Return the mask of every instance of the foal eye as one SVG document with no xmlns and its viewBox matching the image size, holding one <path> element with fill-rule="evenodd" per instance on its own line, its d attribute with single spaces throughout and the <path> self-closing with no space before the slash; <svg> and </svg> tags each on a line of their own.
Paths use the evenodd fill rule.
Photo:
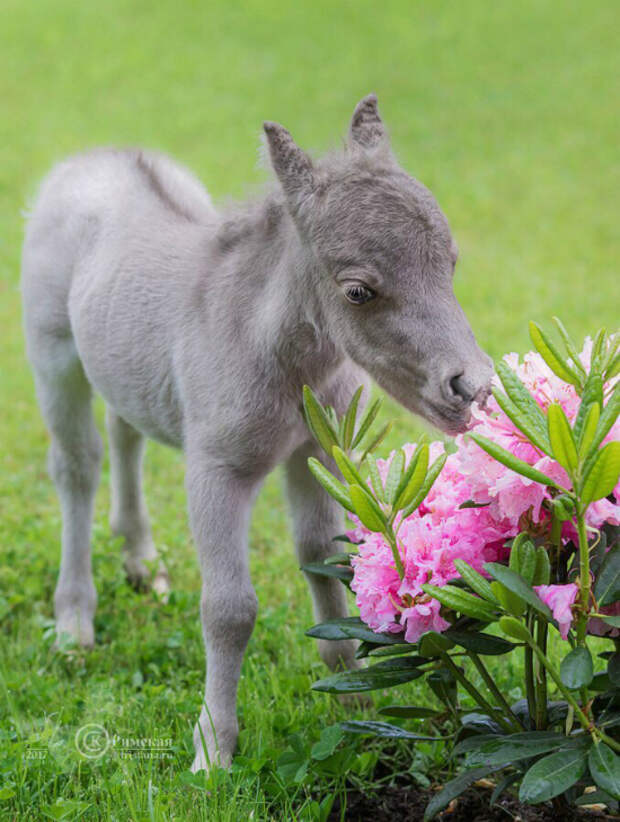
<svg viewBox="0 0 620 822">
<path fill-rule="evenodd" d="M 354 304 L 359 305 L 366 303 L 373 299 L 376 295 L 374 291 L 368 287 L 359 283 L 347 285 L 344 292 L 348 301 Z"/>
</svg>

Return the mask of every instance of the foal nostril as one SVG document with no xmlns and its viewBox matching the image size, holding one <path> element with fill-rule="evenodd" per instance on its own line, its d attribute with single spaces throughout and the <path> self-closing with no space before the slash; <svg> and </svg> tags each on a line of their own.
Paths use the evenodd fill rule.
<svg viewBox="0 0 620 822">
<path fill-rule="evenodd" d="M 462 372 L 461 374 L 454 375 L 449 381 L 449 386 L 453 396 L 469 404 L 474 398 L 474 394 L 464 379 Z"/>
</svg>

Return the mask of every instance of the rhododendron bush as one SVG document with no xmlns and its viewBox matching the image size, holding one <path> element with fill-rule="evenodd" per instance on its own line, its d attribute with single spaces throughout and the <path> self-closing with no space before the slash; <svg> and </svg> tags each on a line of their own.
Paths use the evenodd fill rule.
<svg viewBox="0 0 620 822">
<path fill-rule="evenodd" d="M 347 511 L 350 527 L 343 537 L 351 549 L 305 571 L 339 576 L 355 594 L 360 617 L 328 621 L 307 632 L 322 639 L 361 638 L 358 657 L 391 657 L 363 669 L 339 674 L 314 684 L 317 690 L 337 692 L 391 687 L 423 676 L 443 707 L 436 712 L 459 741 L 454 752 L 463 756 L 465 770 L 429 804 L 428 820 L 484 772 L 506 771 L 504 787 L 520 782 L 520 800 L 535 803 L 554 798 L 556 803 L 578 801 L 585 788 L 594 785 L 603 801 L 612 806 L 620 797 L 620 654 L 615 641 L 620 632 L 620 406 L 618 338 L 601 331 L 579 351 L 557 319 L 566 354 L 534 323 L 529 330 L 536 349 L 522 359 L 510 353 L 498 365 L 493 390 L 484 407 L 473 406 L 469 430 L 447 446 L 440 442 L 409 444 L 380 460 L 371 455 L 385 431 L 359 454 L 378 409 L 375 403 L 357 424 L 359 390 L 341 421 L 306 388 L 303 401 L 310 430 L 337 466 L 340 478 L 315 459 L 308 463 L 316 478 Z M 511 706 L 487 669 L 483 656 L 523 652 L 526 699 Z M 417 736 L 389 723 L 343 723 L 349 731 Z M 589 635 L 605 636 L 614 644 L 604 655 L 606 670 L 596 673 Z M 459 704 L 464 690 L 487 720 L 474 722 Z M 564 639 L 559 660 L 549 651 L 549 629 Z M 401 707 L 394 716 L 420 716 L 417 706 Z M 549 687 L 556 689 L 555 702 L 548 701 Z"/>
</svg>

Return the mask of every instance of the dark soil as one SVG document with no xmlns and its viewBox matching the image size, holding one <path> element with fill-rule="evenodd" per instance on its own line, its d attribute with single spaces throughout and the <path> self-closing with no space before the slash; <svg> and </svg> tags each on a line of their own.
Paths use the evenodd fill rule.
<svg viewBox="0 0 620 822">
<path fill-rule="evenodd" d="M 605 822 L 619 818 L 606 814 L 568 809 L 559 811 L 549 804 L 537 806 L 527 806 L 510 797 L 502 797 L 495 806 L 489 808 L 490 790 L 481 788 L 472 788 L 463 794 L 450 806 L 435 818 L 443 822 Z M 425 809 L 433 793 L 413 787 L 390 786 L 372 795 L 365 795 L 354 791 L 347 793 L 347 807 L 344 818 L 348 822 L 422 822 Z M 327 822 L 340 822 L 340 806 L 336 801 Z"/>
</svg>

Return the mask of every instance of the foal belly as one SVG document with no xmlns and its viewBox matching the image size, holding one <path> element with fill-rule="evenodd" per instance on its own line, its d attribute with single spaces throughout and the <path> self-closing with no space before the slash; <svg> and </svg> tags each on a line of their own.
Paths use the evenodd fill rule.
<svg viewBox="0 0 620 822">
<path fill-rule="evenodd" d="M 80 359 L 90 383 L 119 416 L 146 436 L 165 444 L 180 447 L 183 439 L 183 416 L 174 377 L 172 346 L 167 329 L 159 317 L 155 306 L 140 305 L 140 297 L 125 290 L 123 294 L 97 286 L 73 293 L 70 303 L 72 328 Z"/>
</svg>

